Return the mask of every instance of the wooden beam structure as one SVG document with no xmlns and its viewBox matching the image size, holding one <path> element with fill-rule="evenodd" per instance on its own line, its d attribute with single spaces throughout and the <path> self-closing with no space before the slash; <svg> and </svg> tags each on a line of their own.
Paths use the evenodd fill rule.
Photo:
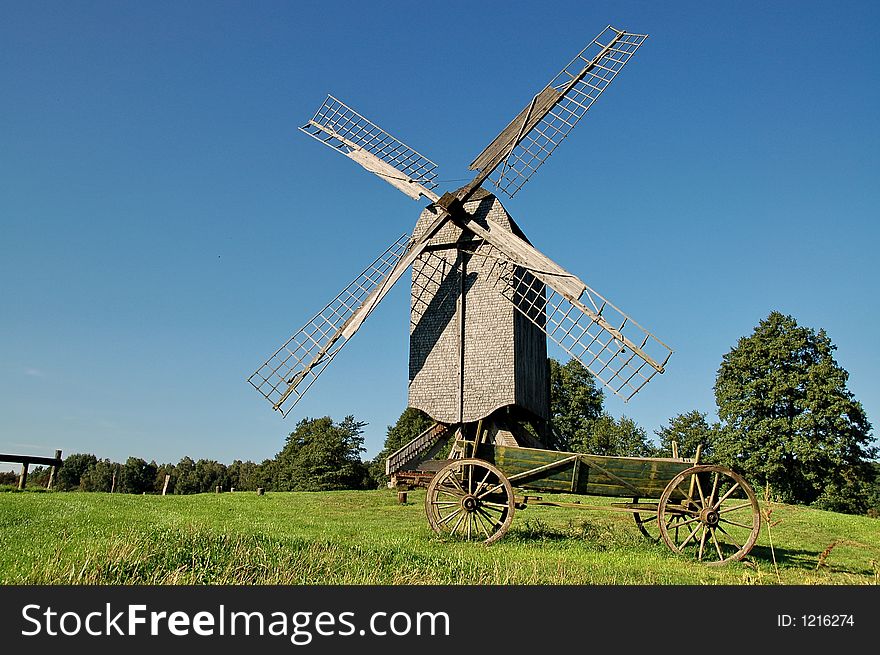
<svg viewBox="0 0 880 655">
<path fill-rule="evenodd" d="M 0 454 L 0 462 L 20 463 L 22 466 L 19 478 L 18 489 L 25 489 L 29 470 L 31 464 L 51 466 L 50 476 L 47 488 L 51 488 L 57 475 L 57 469 L 64 464 L 61 458 L 62 450 L 55 450 L 55 457 L 47 457 L 26 455 L 6 454 Z"/>
</svg>

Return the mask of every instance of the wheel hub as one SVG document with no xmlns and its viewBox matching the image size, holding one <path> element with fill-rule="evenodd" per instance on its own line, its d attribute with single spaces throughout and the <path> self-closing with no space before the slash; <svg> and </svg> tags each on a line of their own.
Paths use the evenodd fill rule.
<svg viewBox="0 0 880 655">
<path fill-rule="evenodd" d="M 700 520 L 707 525 L 712 526 L 716 526 L 719 522 L 719 513 L 715 510 L 711 508 L 704 508 L 700 513 Z"/>
<path fill-rule="evenodd" d="M 461 505 L 466 511 L 471 512 L 475 511 L 479 504 L 479 500 L 473 495 L 469 494 L 461 500 Z"/>
</svg>

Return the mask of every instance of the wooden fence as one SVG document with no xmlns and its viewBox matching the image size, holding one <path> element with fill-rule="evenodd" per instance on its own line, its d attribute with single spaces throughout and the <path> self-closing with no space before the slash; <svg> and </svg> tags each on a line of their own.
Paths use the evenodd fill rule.
<svg viewBox="0 0 880 655">
<path fill-rule="evenodd" d="M 47 489 L 51 489 L 57 476 L 57 470 L 63 464 L 61 450 L 55 450 L 55 458 L 26 455 L 22 455 L 0 454 L 0 462 L 8 462 L 19 463 L 22 465 L 19 480 L 18 489 L 24 489 L 27 483 L 28 471 L 30 464 L 51 466 L 50 477 L 47 485 Z"/>
</svg>

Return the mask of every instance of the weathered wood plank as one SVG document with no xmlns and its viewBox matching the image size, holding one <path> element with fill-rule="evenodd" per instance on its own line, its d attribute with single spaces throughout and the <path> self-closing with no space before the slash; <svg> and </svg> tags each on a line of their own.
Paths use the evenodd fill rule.
<svg viewBox="0 0 880 655">
<path fill-rule="evenodd" d="M 681 471 L 690 467 L 689 463 L 667 458 L 616 457 L 544 450 L 510 446 L 487 445 L 480 447 L 479 456 L 490 460 L 509 477 L 513 477 L 517 487 L 548 492 L 562 492 L 611 497 L 637 496 L 647 498 L 658 498 L 670 480 Z"/>
<path fill-rule="evenodd" d="M 549 85 L 543 89 L 504 129 L 475 159 L 469 166 L 469 170 L 492 170 L 502 161 L 506 159 L 513 146 L 538 123 L 561 97 L 561 93 Z"/>
<path fill-rule="evenodd" d="M 586 289 L 586 285 L 578 278 L 564 269 L 518 236 L 499 227 L 495 227 L 489 221 L 489 229 L 484 228 L 471 217 L 465 214 L 453 216 L 453 220 L 462 227 L 470 231 L 495 246 L 515 263 L 528 269 L 534 276 L 572 301 L 577 301 Z"/>
<path fill-rule="evenodd" d="M 0 462 L 5 462 L 24 463 L 48 466 L 61 466 L 64 462 L 58 457 L 55 458 L 51 457 L 24 455 L 0 454 Z"/>
</svg>

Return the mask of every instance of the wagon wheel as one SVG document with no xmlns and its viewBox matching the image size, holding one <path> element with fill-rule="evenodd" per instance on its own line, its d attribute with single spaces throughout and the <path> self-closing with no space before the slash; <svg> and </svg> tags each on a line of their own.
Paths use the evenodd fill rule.
<svg viewBox="0 0 880 655">
<path fill-rule="evenodd" d="M 757 499 L 751 487 L 740 475 L 724 467 L 712 465 L 698 465 L 680 472 L 668 484 L 660 498 L 657 521 L 661 537 L 668 547 L 676 552 L 689 555 L 709 565 L 720 565 L 744 558 L 756 542 L 760 529 L 760 513 Z"/>
<path fill-rule="evenodd" d="M 661 541 L 661 536 L 658 524 L 658 507 L 654 511 L 644 510 L 641 512 L 634 512 L 633 517 L 640 532 L 646 537 L 653 542 L 657 542 Z M 674 530 L 681 521 L 685 520 L 682 514 L 670 512 L 666 519 L 666 524 L 669 531 Z M 639 499 L 634 497 L 633 503 L 638 503 Z"/>
<path fill-rule="evenodd" d="M 428 487 L 426 498 L 426 512 L 429 524 L 435 533 L 470 540 L 481 540 L 487 545 L 495 542 L 505 534 L 512 520 L 514 511 L 514 494 L 509 481 L 496 467 L 483 460 L 468 458 L 451 462 L 435 475 Z"/>
</svg>

